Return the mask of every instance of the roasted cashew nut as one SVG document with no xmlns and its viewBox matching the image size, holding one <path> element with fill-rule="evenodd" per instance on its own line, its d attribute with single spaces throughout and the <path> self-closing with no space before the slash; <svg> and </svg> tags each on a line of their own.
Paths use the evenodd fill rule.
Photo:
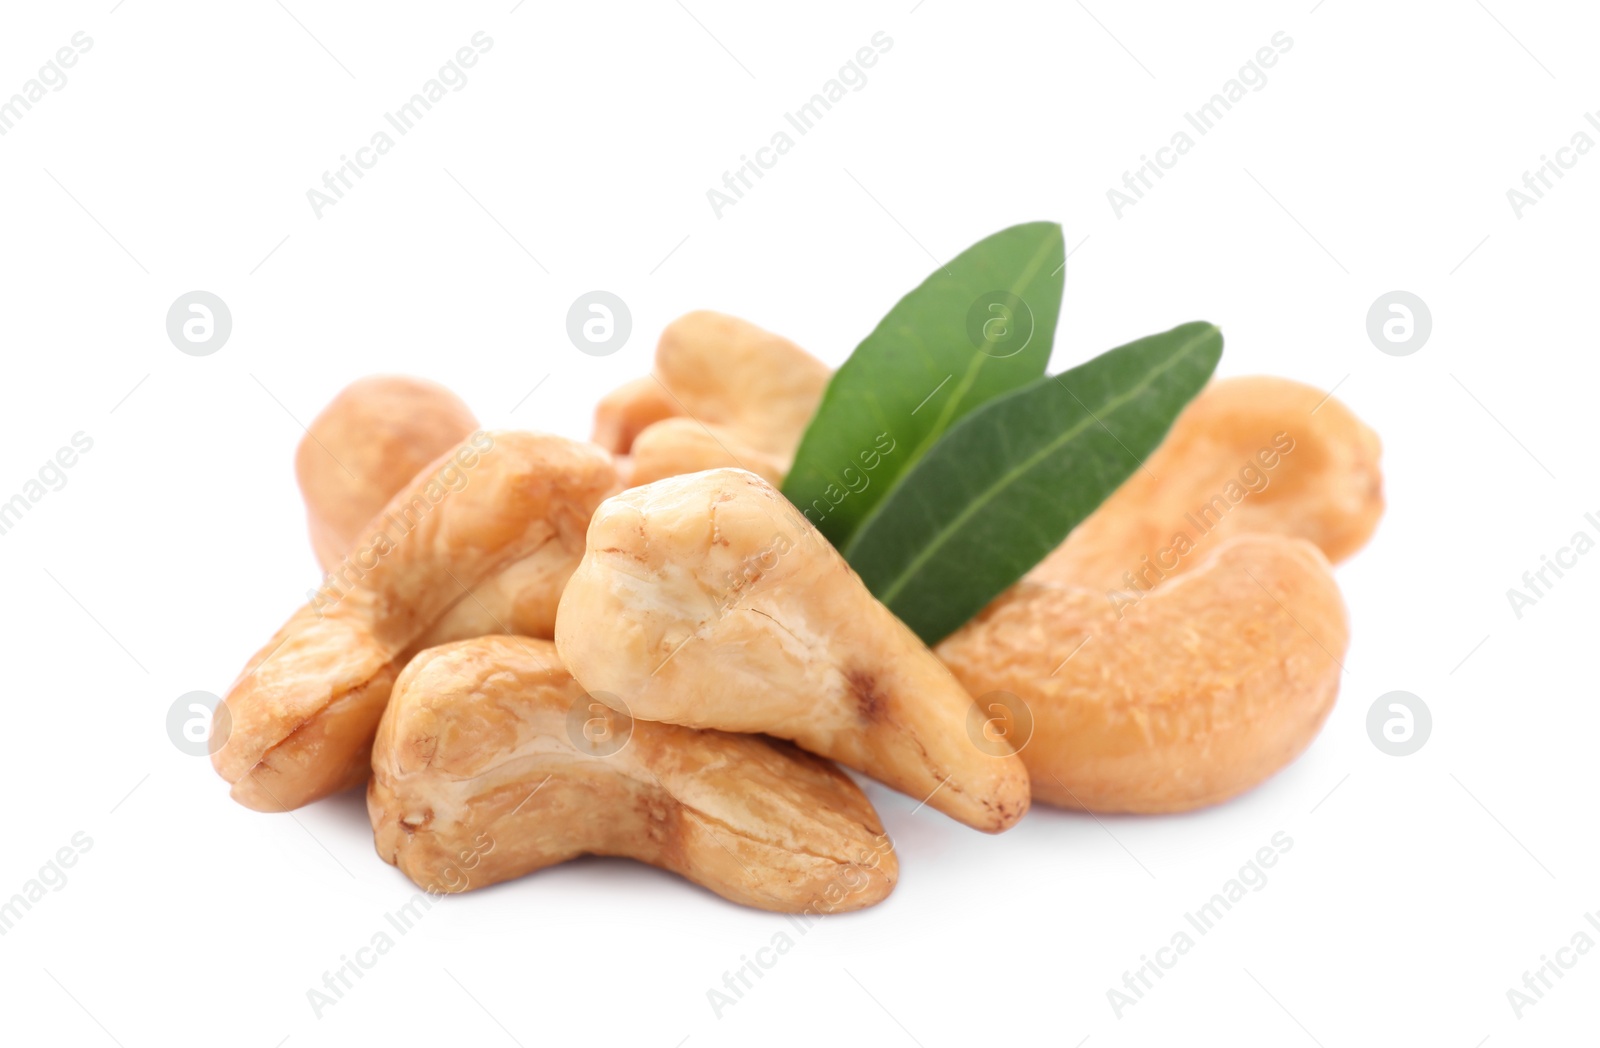
<svg viewBox="0 0 1600 1048">
<path fill-rule="evenodd" d="M 1313 387 L 1274 377 L 1254 376 L 1217 381 L 1204 390 L 1177 419 L 1164 442 L 1143 466 L 1028 575 L 1028 579 L 1108 589 L 1130 588 L 1129 575 L 1140 590 L 1191 567 L 1227 538 L 1250 533 L 1272 533 L 1308 539 L 1336 563 L 1352 554 L 1369 540 L 1384 509 L 1379 438 L 1343 404 Z"/>
<path fill-rule="evenodd" d="M 396 674 L 421 638 L 479 585 L 513 564 L 531 558 L 551 585 L 542 592 L 523 592 L 531 617 L 552 618 L 562 583 L 580 559 L 584 531 L 595 506 L 618 486 L 610 456 L 596 447 L 548 435 L 504 432 L 477 435 L 421 472 L 370 523 L 366 538 L 337 566 L 323 586 L 256 655 L 225 698 L 233 730 L 212 761 L 241 804 L 262 811 L 288 810 L 365 781 L 369 772 L 370 744 Z"/>
<path fill-rule="evenodd" d="M 1315 736 L 1336 699 L 1348 635 L 1344 606 L 1325 556 L 1309 542 L 1275 535 L 1245 535 L 1227 541 L 1186 572 L 1162 583 L 1120 614 L 1101 589 L 1025 580 L 937 648 L 939 655 L 971 693 L 1007 706 L 1017 722 L 1032 720 L 1032 736 L 1020 753 L 1032 776 L 1033 796 L 1049 804 L 1099 812 L 1174 813 L 1218 803 L 1254 787 L 1296 757 Z"/>
<path fill-rule="evenodd" d="M 773 734 L 870 775 L 971 826 L 994 833 L 1012 826 L 1028 809 L 1027 772 L 1008 746 L 986 753 L 971 742 L 966 725 L 974 701 L 909 629 L 871 595 L 836 551 L 779 492 L 750 472 L 722 468 L 627 490 L 598 508 L 588 533 L 586 554 L 563 594 L 557 617 L 555 643 L 577 680 L 598 697 L 614 696 L 638 718 L 705 728 Z"/>
<path fill-rule="evenodd" d="M 832 373 L 827 367 L 793 343 L 736 317 L 700 310 L 678 318 L 665 328 L 658 344 L 653 375 L 627 383 L 602 399 L 595 411 L 594 442 L 620 455 L 632 455 L 626 466 L 628 487 L 711 468 L 745 468 L 780 486 Z"/>
<path fill-rule="evenodd" d="M 731 430 L 681 417 L 660 421 L 648 427 L 639 434 L 632 446 L 632 468 L 628 486 L 638 486 L 671 477 L 718 468 L 740 468 L 749 470 L 776 487 L 782 484 L 790 459 L 746 446 Z"/>
<path fill-rule="evenodd" d="M 654 373 L 678 404 L 680 412 L 698 421 L 727 430 L 741 445 L 778 457 L 786 469 L 832 375 L 829 368 L 794 343 L 738 318 L 709 311 L 695 311 L 677 319 L 664 329 L 656 351 Z"/>
<path fill-rule="evenodd" d="M 938 654 L 973 694 L 992 697 L 1035 728 L 1021 756 L 1032 774 L 1034 795 L 1050 804 L 1108 812 L 1178 812 L 1218 802 L 1261 783 L 1309 745 L 1334 702 L 1348 634 L 1343 605 L 1325 557 L 1346 557 L 1368 540 L 1383 509 L 1378 438 L 1342 404 L 1312 388 L 1273 377 L 1220 380 L 1197 397 L 1145 465 L 1020 583 L 937 648 Z"/>
<path fill-rule="evenodd" d="M 297 450 L 295 463 L 298 482 L 305 500 L 313 548 L 324 571 L 331 571 L 358 541 L 368 523 L 395 494 L 438 457 L 455 447 L 479 428 L 476 419 L 464 403 L 450 391 L 434 383 L 403 376 L 370 376 L 353 382 L 338 393 L 310 425 Z"/>
<path fill-rule="evenodd" d="M 617 455 L 629 454 L 638 435 L 654 423 L 682 415 L 682 409 L 657 378 L 651 375 L 629 381 L 604 397 L 596 404 L 592 442 Z"/>
<path fill-rule="evenodd" d="M 495 635 L 432 649 L 419 654 L 401 673 L 375 742 L 368 805 L 379 854 L 418 884 L 436 891 L 460 891 L 506 880 L 585 854 L 625 856 L 672 871 L 735 902 L 773 911 L 831 913 L 860 909 L 885 899 L 897 880 L 897 860 L 875 812 L 854 781 L 827 763 L 773 740 L 631 720 L 593 701 L 562 667 L 549 641 Z M 604 730 L 590 733 L 583 718 L 605 717 Z"/>
<path fill-rule="evenodd" d="M 396 492 L 441 454 L 459 444 L 475 427 L 465 406 L 445 388 L 420 380 L 379 376 L 351 383 L 323 410 L 300 445 L 297 460 L 317 554 L 335 587 L 340 564 L 368 523 Z M 471 588 L 470 598 L 459 601 L 414 644 L 417 649 L 461 639 L 504 632 L 547 638 L 553 636 L 555 601 L 573 566 L 565 551 L 542 549 Z M 337 534 L 329 522 L 339 522 Z M 444 439 L 460 429 L 460 436 Z"/>
</svg>

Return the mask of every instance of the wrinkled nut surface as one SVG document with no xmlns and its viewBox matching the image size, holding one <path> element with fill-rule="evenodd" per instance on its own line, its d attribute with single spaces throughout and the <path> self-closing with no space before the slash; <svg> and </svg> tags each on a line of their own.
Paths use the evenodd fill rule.
<svg viewBox="0 0 1600 1048">
<path fill-rule="evenodd" d="M 654 423 L 682 415 L 682 410 L 654 376 L 645 376 L 624 384 L 601 399 L 595 409 L 592 442 L 615 454 L 628 454 L 639 434 Z"/>
<path fill-rule="evenodd" d="M 1308 539 L 1334 563 L 1354 553 L 1370 538 L 1384 509 L 1379 438 L 1341 403 L 1310 386 L 1275 377 L 1255 376 L 1215 381 L 1178 417 L 1165 441 L 1139 470 L 1026 577 L 1032 580 L 1104 588 L 1147 589 L 1162 579 L 1189 569 L 1227 538 L 1250 533 L 1271 533 Z"/>
<path fill-rule="evenodd" d="M 295 463 L 297 479 L 305 501 L 313 549 L 324 571 L 331 571 L 364 533 L 363 529 L 391 497 L 434 460 L 460 443 L 479 427 L 476 418 L 457 396 L 442 386 L 417 378 L 379 375 L 360 379 L 341 390 L 313 421 L 297 449 Z"/>
<path fill-rule="evenodd" d="M 308 436 L 300 446 L 302 484 L 319 559 L 333 584 L 361 570 L 344 562 L 362 532 L 395 493 L 440 455 L 466 440 L 467 432 L 448 440 L 442 439 L 472 418 L 462 403 L 445 388 L 421 380 L 377 376 L 350 384 L 324 411 L 312 428 L 321 427 L 323 445 Z M 569 549 L 547 545 L 472 588 L 470 596 L 459 601 L 413 645 L 415 649 L 496 632 L 550 638 L 553 634 L 555 603 L 573 565 Z M 319 543 L 319 522 L 336 519 L 342 522 L 336 537 Z M 354 534 L 346 538 L 347 522 L 360 518 Z M 343 469 L 327 453 L 337 446 Z M 421 458 L 422 449 L 436 446 L 439 451 Z"/>
<path fill-rule="evenodd" d="M 658 480 L 716 468 L 743 468 L 755 473 L 774 486 L 782 486 L 789 458 L 773 455 L 745 445 L 730 431 L 686 418 L 672 418 L 655 423 L 639 434 L 632 447 L 632 469 L 627 486 L 638 486 Z"/>
<path fill-rule="evenodd" d="M 982 752 L 966 732 L 974 701 L 911 631 L 873 597 L 836 551 L 783 496 L 751 472 L 721 469 L 665 480 L 626 491 L 599 507 L 588 532 L 588 550 L 561 597 L 555 639 L 562 658 L 579 682 L 597 697 L 615 696 L 638 718 L 704 728 L 773 734 L 870 775 L 975 828 L 998 833 L 1021 819 L 1029 804 L 1027 772 L 1009 747 Z"/>
<path fill-rule="evenodd" d="M 1007 705 L 1015 720 L 1032 719 L 1032 737 L 1020 752 L 1032 776 L 1034 797 L 1057 806 L 1101 812 L 1156 813 L 1185 811 L 1214 804 L 1250 789 L 1289 763 L 1314 739 L 1336 698 L 1349 633 L 1342 600 L 1325 556 L 1308 541 L 1273 535 L 1245 535 L 1226 541 L 1187 572 L 1163 582 L 1119 616 L 1103 589 L 1026 580 L 937 647 L 939 655 L 971 693 Z"/>
<path fill-rule="evenodd" d="M 808 423 L 815 412 L 832 373 L 828 367 L 792 342 L 735 317 L 708 311 L 695 311 L 677 319 L 664 329 L 657 348 L 654 371 L 687 415 L 701 422 L 725 429 L 742 445 L 778 457 L 786 471 Z"/>
<path fill-rule="evenodd" d="M 232 727 L 226 743 L 212 756 L 214 765 L 241 804 L 262 811 L 287 810 L 366 781 L 372 740 L 396 673 L 418 640 L 474 588 L 518 561 L 536 557 L 565 564 L 549 568 L 551 590 L 522 594 L 522 599 L 542 603 L 549 619 L 559 597 L 559 585 L 578 563 L 592 510 L 618 486 L 610 457 L 599 448 L 553 436 L 516 432 L 480 433 L 425 468 L 371 520 L 365 537 L 323 586 L 256 655 L 225 698 Z"/>
<path fill-rule="evenodd" d="M 421 652 L 402 672 L 377 734 L 367 801 L 379 854 L 428 890 L 455 892 L 503 881 L 584 854 L 625 856 L 670 870 L 735 902 L 772 911 L 834 913 L 864 908 L 887 898 L 897 880 L 897 858 L 870 803 L 850 778 L 823 761 L 775 740 L 631 720 L 588 697 L 562 666 L 550 642 L 496 635 Z"/>
</svg>

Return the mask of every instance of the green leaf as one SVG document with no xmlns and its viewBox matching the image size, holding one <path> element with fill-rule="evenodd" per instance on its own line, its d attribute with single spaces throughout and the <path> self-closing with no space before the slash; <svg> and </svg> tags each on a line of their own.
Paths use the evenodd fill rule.
<svg viewBox="0 0 1600 1048">
<path fill-rule="evenodd" d="M 960 627 L 1056 547 L 1158 447 L 1179 412 L 1209 381 L 1223 350 L 1220 330 L 1198 321 L 1114 349 L 1081 366 L 993 400 L 961 421 L 913 468 L 859 531 L 846 557 L 873 593 L 931 646 Z"/>
<path fill-rule="evenodd" d="M 842 551 L 859 525 L 897 482 L 959 418 L 984 402 L 1034 381 L 1043 374 L 1049 357 L 1063 293 L 1065 253 L 1060 227 L 1056 223 L 1038 222 L 1012 226 L 971 246 L 901 299 L 834 375 L 804 435 L 784 485 L 784 494 Z"/>
</svg>

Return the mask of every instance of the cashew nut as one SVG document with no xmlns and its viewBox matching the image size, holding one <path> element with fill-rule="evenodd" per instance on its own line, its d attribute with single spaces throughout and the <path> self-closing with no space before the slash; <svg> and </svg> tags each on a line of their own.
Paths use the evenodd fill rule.
<svg viewBox="0 0 1600 1048">
<path fill-rule="evenodd" d="M 418 884 L 439 891 L 459 891 L 507 880 L 584 854 L 625 856 L 668 869 L 735 902 L 781 912 L 842 912 L 872 905 L 888 896 L 897 878 L 897 860 L 873 808 L 851 779 L 827 763 L 769 739 L 631 720 L 592 700 L 562 667 L 549 641 L 494 635 L 420 653 L 401 673 L 377 734 L 367 801 L 379 854 Z"/>
<path fill-rule="evenodd" d="M 909 629 L 873 597 L 836 551 L 779 492 L 748 471 L 720 469 L 674 478 L 628 490 L 600 505 L 589 528 L 586 554 L 563 594 L 557 615 L 556 644 L 567 666 L 590 693 L 640 718 L 704 728 L 773 734 L 868 774 L 971 826 L 994 833 L 1006 829 L 1026 812 L 1029 801 L 1026 769 L 1008 747 L 980 749 L 967 731 L 974 701 Z"/>
<path fill-rule="evenodd" d="M 369 523 L 366 539 L 331 573 L 329 581 L 259 652 L 226 697 L 232 733 L 212 758 L 218 773 L 233 785 L 232 796 L 247 807 L 266 811 L 289 810 L 367 779 L 370 744 L 396 673 L 419 639 L 475 587 L 523 558 L 553 559 L 544 568 L 553 585 L 543 592 L 522 594 L 550 619 L 564 576 L 577 566 L 591 512 L 618 485 L 610 456 L 598 448 L 547 435 L 505 432 L 476 435 L 422 471 Z"/>
<path fill-rule="evenodd" d="M 640 433 L 632 446 L 632 469 L 627 486 L 638 486 L 661 479 L 716 468 L 743 468 L 755 473 L 774 486 L 782 484 L 789 460 L 745 445 L 727 428 L 701 423 L 689 418 L 672 418 L 655 423 Z"/>
<path fill-rule="evenodd" d="M 398 489 L 467 434 L 442 442 L 442 435 L 472 417 L 460 400 L 444 388 L 421 380 L 377 376 L 352 383 L 327 406 L 312 427 L 321 443 L 308 435 L 299 448 L 303 489 L 316 545 L 320 521 L 361 519 L 352 534 L 318 546 L 319 558 L 337 549 L 337 556 L 322 565 L 337 585 L 340 562 L 370 521 Z M 571 551 L 555 546 L 542 548 L 472 588 L 469 597 L 460 600 L 412 646 L 416 649 L 491 633 L 513 633 L 548 638 L 553 635 L 555 602 L 573 567 Z M 439 449 L 423 457 L 422 450 L 436 445 Z M 399 476 L 402 469 L 412 469 L 411 475 Z"/>
<path fill-rule="evenodd" d="M 1145 465 L 1020 583 L 937 648 L 939 655 L 982 704 L 997 704 L 1033 734 L 1020 754 L 1032 773 L 1034 794 L 1049 804 L 1100 811 L 1175 812 L 1214 803 L 1259 784 L 1310 743 L 1333 701 L 1348 635 L 1342 602 L 1324 557 L 1309 554 L 1304 538 L 1335 559 L 1350 555 L 1369 538 L 1383 509 L 1378 438 L 1343 405 L 1311 387 L 1267 376 L 1217 381 L 1193 402 Z M 1266 599 L 1274 577 L 1281 581 L 1281 601 Z"/>
<path fill-rule="evenodd" d="M 576 550 L 565 541 L 547 543 L 473 586 L 412 644 L 412 650 L 491 634 L 504 633 L 552 639 L 559 595 L 575 567 Z"/>
<path fill-rule="evenodd" d="M 1165 441 L 1140 469 L 1027 577 L 1033 580 L 1107 588 L 1127 587 L 1130 573 L 1141 589 L 1188 567 L 1226 538 L 1246 533 L 1276 533 L 1314 541 L 1332 562 L 1345 559 L 1367 542 L 1384 510 L 1378 436 L 1338 401 L 1309 386 L 1279 378 L 1256 376 L 1215 381 L 1179 416 Z"/>
<path fill-rule="evenodd" d="M 306 503 L 312 546 L 325 572 L 333 569 L 363 534 L 363 529 L 393 495 L 426 466 L 479 428 L 468 406 L 447 389 L 431 382 L 403 376 L 368 376 L 343 388 L 312 422 L 296 453 L 296 475 Z"/>
<path fill-rule="evenodd" d="M 1020 755 L 1032 775 L 1033 795 L 1049 804 L 1101 812 L 1172 813 L 1214 804 L 1250 789 L 1287 764 L 1315 738 L 1337 695 L 1348 631 L 1342 600 L 1324 555 L 1308 541 L 1274 535 L 1244 535 L 1225 541 L 1191 569 L 1155 587 L 1120 617 L 1102 589 L 1025 580 L 938 647 L 938 654 L 981 705 L 1003 705 L 1022 736 Z"/>
<path fill-rule="evenodd" d="M 727 429 L 741 445 L 779 457 L 786 469 L 832 375 L 827 366 L 790 341 L 738 318 L 708 311 L 696 311 L 676 319 L 663 330 L 656 353 L 655 373 L 687 415 L 701 422 Z"/>
<path fill-rule="evenodd" d="M 646 376 L 626 383 L 601 399 L 595 409 L 592 441 L 617 455 L 627 454 L 642 431 L 656 422 L 681 415 L 681 409 L 655 376 Z"/>
<path fill-rule="evenodd" d="M 736 467 L 750 470 L 779 486 L 831 375 L 828 368 L 791 342 L 737 318 L 707 311 L 689 313 L 668 325 L 658 343 L 654 375 L 629 382 L 602 399 L 595 412 L 594 442 L 630 459 L 620 463 L 630 487 L 711 468 Z"/>
</svg>

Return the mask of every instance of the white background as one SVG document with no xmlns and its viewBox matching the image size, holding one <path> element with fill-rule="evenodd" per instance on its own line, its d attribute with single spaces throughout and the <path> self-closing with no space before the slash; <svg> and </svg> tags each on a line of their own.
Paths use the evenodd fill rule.
<svg viewBox="0 0 1600 1048">
<path fill-rule="evenodd" d="M 1465 0 L 1199 4 L 878 2 L 786 5 L 660 0 L 622 5 L 202 2 L 9 4 L 0 38 L 0 97 L 16 90 L 80 29 L 94 47 L 0 142 L 3 419 L 0 496 L 12 496 L 79 430 L 94 447 L 0 544 L 7 658 L 0 897 L 9 897 L 80 830 L 93 848 L 0 942 L 0 1038 L 7 1043 L 260 1046 L 371 1043 L 718 1045 L 834 1043 L 970 1044 L 1552 1045 L 1594 1036 L 1600 954 L 1590 954 L 1519 1020 L 1505 996 L 1596 911 L 1594 624 L 1600 557 L 1589 557 L 1519 621 L 1505 594 L 1600 509 L 1593 467 L 1595 241 L 1600 158 L 1588 156 L 1519 219 L 1505 194 L 1600 109 L 1592 47 L 1600 24 L 1586 5 Z M 647 368 L 657 332 L 674 315 L 705 306 L 752 318 L 837 364 L 894 300 L 942 260 L 1004 225 L 1057 219 L 1073 249 L 1054 368 L 1190 318 L 1218 322 L 1228 339 L 1221 374 L 1285 374 L 1336 392 L 1384 436 L 1389 512 L 1370 548 L 1340 569 L 1354 633 L 1341 702 L 1307 755 L 1255 793 L 1192 817 L 1098 819 L 1041 808 L 1002 838 L 984 837 L 877 785 L 867 787 L 898 847 L 903 879 L 884 906 L 823 922 L 719 1020 L 705 994 L 787 924 L 641 865 L 585 860 L 438 905 L 339 1003 L 316 1018 L 305 992 L 372 938 L 412 886 L 376 857 L 359 794 L 273 817 L 238 808 L 207 763 L 170 744 L 164 717 L 182 692 L 220 691 L 318 580 L 290 463 L 302 426 L 351 378 L 381 370 L 425 375 L 457 389 L 486 423 L 585 436 L 594 399 Z M 1279 830 L 1295 842 L 1269 879 L 1120 1020 L 1105 996 Z M 305 194 L 480 29 L 494 48 L 339 204 L 315 218 Z M 705 194 L 880 30 L 894 41 L 875 69 L 737 205 L 716 218 Z M 1294 47 L 1146 198 L 1117 218 L 1105 194 L 1281 29 Z M 628 301 L 635 334 L 613 357 L 580 355 L 564 335 L 567 305 L 597 287 Z M 1435 717 L 1432 739 L 1413 757 L 1385 757 L 1366 736 L 1367 707 L 1394 688 L 1422 695 Z M 215 356 L 180 355 L 164 332 L 168 305 L 198 287 L 228 302 L 235 329 Z M 1432 307 L 1433 336 L 1415 356 L 1381 355 L 1364 332 L 1369 304 L 1399 287 Z"/>
</svg>

